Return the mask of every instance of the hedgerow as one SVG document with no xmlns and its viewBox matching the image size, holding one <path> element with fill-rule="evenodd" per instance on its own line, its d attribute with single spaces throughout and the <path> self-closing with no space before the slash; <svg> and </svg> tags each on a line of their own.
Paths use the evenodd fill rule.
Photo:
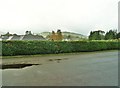
<svg viewBox="0 0 120 88">
<path fill-rule="evenodd" d="M 43 54 L 49 54 L 64 53 L 80 52 L 81 52 L 99 51 L 100 50 L 111 50 L 118 49 L 118 41 L 1 41 L 2 43 L 2 55 L 5 56 L 23 55 L 28 55 Z"/>
</svg>

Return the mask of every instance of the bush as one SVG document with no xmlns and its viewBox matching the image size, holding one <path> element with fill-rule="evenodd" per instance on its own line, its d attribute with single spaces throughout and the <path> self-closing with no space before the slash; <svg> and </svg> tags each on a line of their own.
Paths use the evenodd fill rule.
<svg viewBox="0 0 120 88">
<path fill-rule="evenodd" d="M 79 52 L 88 52 L 92 51 L 105 50 L 111 50 L 118 49 L 118 42 L 116 41 L 67 41 L 69 42 L 63 41 L 54 41 L 56 42 L 50 41 L 2 41 L 2 55 L 5 56 L 21 55 L 28 55 L 43 54 L 49 54 L 64 53 Z"/>
</svg>

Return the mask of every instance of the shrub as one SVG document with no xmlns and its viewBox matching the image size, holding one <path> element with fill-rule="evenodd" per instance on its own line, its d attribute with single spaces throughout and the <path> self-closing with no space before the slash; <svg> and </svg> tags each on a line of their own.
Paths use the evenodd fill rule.
<svg viewBox="0 0 120 88">
<path fill-rule="evenodd" d="M 118 49 L 118 41 L 53 41 L 55 42 L 51 41 L 39 41 L 35 40 L 37 41 L 2 41 L 2 55 L 5 56 L 21 55 L 27 55 L 42 54 L 48 54 L 63 53 L 79 52 L 88 52 L 92 51 L 105 50 L 109 50 Z M 120 43 L 119 44 L 120 46 Z"/>
</svg>

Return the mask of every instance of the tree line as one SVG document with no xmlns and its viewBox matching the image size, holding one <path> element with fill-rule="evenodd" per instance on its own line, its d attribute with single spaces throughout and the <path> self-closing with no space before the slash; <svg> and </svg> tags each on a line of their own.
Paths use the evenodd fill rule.
<svg viewBox="0 0 120 88">
<path fill-rule="evenodd" d="M 119 39 L 120 37 L 120 32 L 117 33 L 117 30 L 109 30 L 109 31 L 105 33 L 104 31 L 100 30 L 96 31 L 91 31 L 89 36 L 89 40 L 108 40 Z"/>
</svg>

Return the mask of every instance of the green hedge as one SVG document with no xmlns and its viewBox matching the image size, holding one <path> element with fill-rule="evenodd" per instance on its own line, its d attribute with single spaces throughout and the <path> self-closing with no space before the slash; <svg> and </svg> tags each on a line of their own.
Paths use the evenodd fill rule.
<svg viewBox="0 0 120 88">
<path fill-rule="evenodd" d="M 28 55 L 43 54 L 49 54 L 64 53 L 79 52 L 84 52 L 82 51 L 87 52 L 92 51 L 105 50 L 109 50 L 118 49 L 118 42 L 116 41 L 73 41 L 69 42 L 63 41 L 65 42 L 61 41 L 62 42 L 55 41 L 57 42 L 49 41 L 2 41 L 2 55 L 5 56 L 21 55 Z"/>
</svg>

